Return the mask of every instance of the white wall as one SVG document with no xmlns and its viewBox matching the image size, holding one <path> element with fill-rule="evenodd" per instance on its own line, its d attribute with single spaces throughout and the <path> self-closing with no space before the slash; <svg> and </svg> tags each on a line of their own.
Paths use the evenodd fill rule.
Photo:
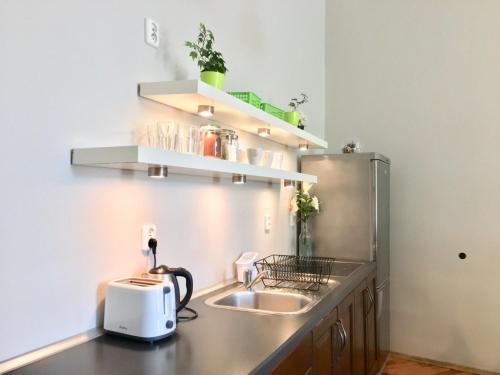
<svg viewBox="0 0 500 375">
<path fill-rule="evenodd" d="M 392 351 L 494 371 L 500 371 L 498 340 L 500 336 L 500 271 L 500 233 L 498 220 L 500 209 L 499 141 L 500 137 L 500 2 L 493 0 L 444 0 L 440 1 L 398 0 L 327 0 L 326 65 L 327 78 L 326 101 L 326 131 L 331 150 L 337 152 L 344 141 L 354 138 L 362 142 L 364 151 L 378 151 L 392 158 L 392 254 L 391 258 L 392 280 Z M 468 254 L 467 260 L 459 260 L 457 254 L 463 250 Z"/>
<path fill-rule="evenodd" d="M 79 333 L 100 324 L 105 283 L 111 279 L 147 270 L 147 261 L 140 251 L 140 231 L 142 223 L 151 222 L 158 225 L 160 263 L 185 267 L 193 273 L 196 289 L 207 287 L 232 276 L 231 264 L 242 250 L 257 250 L 264 254 L 291 250 L 294 229 L 288 226 L 287 210 L 288 192 L 261 184 L 250 184 L 236 187 L 226 181 L 218 183 L 209 179 L 171 176 L 165 181 L 153 181 L 141 174 L 70 166 L 69 153 L 71 147 L 130 144 L 133 130 L 148 123 L 173 118 L 183 122 L 196 122 L 196 118 L 136 97 L 137 82 L 194 78 L 198 76 L 195 64 L 188 58 L 183 42 L 196 36 L 198 22 L 203 21 L 215 31 L 217 45 L 228 61 L 227 89 L 253 90 L 273 103 L 285 106 L 290 97 L 302 91 L 309 93 L 312 102 L 307 108 L 311 122 L 309 131 L 322 136 L 324 116 L 324 1 L 306 2 L 295 0 L 289 2 L 258 0 L 250 2 L 224 0 L 159 1 L 32 1 L 5 0 L 0 3 L 0 121 L 2 133 L 0 204 L 0 236 L 2 249 L 0 253 L 0 361 Z M 151 17 L 161 24 L 161 48 L 156 50 L 143 43 L 143 18 Z M 271 212 L 274 229 L 267 236 L 263 229 L 263 215 Z M 287 152 L 287 165 L 294 166 L 293 154 L 268 141 L 265 146 Z"/>
</svg>

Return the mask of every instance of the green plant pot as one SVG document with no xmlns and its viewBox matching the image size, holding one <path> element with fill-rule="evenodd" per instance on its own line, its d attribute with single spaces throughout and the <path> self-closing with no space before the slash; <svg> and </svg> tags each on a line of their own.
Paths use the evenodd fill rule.
<svg viewBox="0 0 500 375">
<path fill-rule="evenodd" d="M 222 73 L 214 71 L 203 71 L 200 76 L 202 81 L 218 89 L 222 89 L 225 75 Z"/>
<path fill-rule="evenodd" d="M 285 112 L 285 118 L 284 116 L 285 121 L 286 121 L 295 126 L 297 126 L 299 125 L 300 117 L 299 112 L 293 111 L 295 112 Z"/>
</svg>

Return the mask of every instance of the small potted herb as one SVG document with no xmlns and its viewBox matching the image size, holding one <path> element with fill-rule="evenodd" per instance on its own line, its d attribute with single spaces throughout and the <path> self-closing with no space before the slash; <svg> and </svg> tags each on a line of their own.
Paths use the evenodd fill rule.
<svg viewBox="0 0 500 375">
<path fill-rule="evenodd" d="M 286 121 L 293 125 L 298 126 L 300 121 L 300 114 L 298 111 L 299 107 L 303 104 L 307 103 L 308 101 L 308 97 L 305 93 L 301 93 L 299 98 L 292 98 L 290 101 L 289 106 L 291 110 L 292 111 L 286 112 L 285 113 L 285 121 Z"/>
<path fill-rule="evenodd" d="M 207 29 L 203 23 L 200 23 L 200 28 L 198 36 L 195 42 L 186 41 L 184 45 L 191 49 L 189 56 L 194 60 L 197 60 L 197 64 L 201 72 L 200 77 L 202 81 L 219 89 L 222 89 L 224 81 L 224 77 L 227 70 L 223 57 L 221 53 L 213 49 L 214 41 L 214 36 L 212 31 Z"/>
<path fill-rule="evenodd" d="M 299 111 L 299 122 L 298 127 L 303 130 L 305 127 L 308 119 L 304 112 Z"/>
</svg>

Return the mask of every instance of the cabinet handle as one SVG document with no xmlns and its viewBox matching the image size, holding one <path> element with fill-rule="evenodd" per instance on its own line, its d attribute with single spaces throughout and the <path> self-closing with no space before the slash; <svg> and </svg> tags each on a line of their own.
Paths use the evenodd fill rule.
<svg viewBox="0 0 500 375">
<path fill-rule="evenodd" d="M 372 289 L 368 289 L 370 301 L 371 302 L 371 306 L 372 308 L 375 304 L 374 296 L 371 290 Z"/>
<path fill-rule="evenodd" d="M 368 287 L 364 290 L 368 296 L 369 300 L 369 306 L 366 312 L 367 315 L 370 312 L 374 305 L 375 304 L 374 297 L 369 287 Z"/>
<path fill-rule="evenodd" d="M 347 333 L 343 324 L 341 320 L 340 323 L 343 334 L 343 338 L 344 338 L 343 342 L 342 351 L 344 350 L 347 345 L 347 341 L 348 337 L 347 338 Z"/>
<path fill-rule="evenodd" d="M 335 324 L 336 324 L 341 341 L 340 345 L 341 343 L 340 349 L 338 354 L 340 357 L 340 355 L 343 351 L 346 345 L 347 334 L 341 321 L 342 320 L 337 320 Z"/>
<path fill-rule="evenodd" d="M 339 359 L 344 347 L 344 338 L 343 333 L 340 327 L 341 323 L 339 319 L 335 322 L 335 326 L 337 330 L 338 334 L 338 335 L 340 338 L 340 345 L 336 345 L 336 352 L 334 356 L 337 359 Z"/>
</svg>

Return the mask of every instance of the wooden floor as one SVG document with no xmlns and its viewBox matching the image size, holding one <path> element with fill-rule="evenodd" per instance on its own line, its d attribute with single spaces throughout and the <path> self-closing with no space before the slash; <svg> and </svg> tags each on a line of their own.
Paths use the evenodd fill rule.
<svg viewBox="0 0 500 375">
<path fill-rule="evenodd" d="M 459 371 L 418 362 L 413 361 L 406 359 L 391 356 L 386 365 L 382 375 L 475 375 L 472 373 Z"/>
</svg>

